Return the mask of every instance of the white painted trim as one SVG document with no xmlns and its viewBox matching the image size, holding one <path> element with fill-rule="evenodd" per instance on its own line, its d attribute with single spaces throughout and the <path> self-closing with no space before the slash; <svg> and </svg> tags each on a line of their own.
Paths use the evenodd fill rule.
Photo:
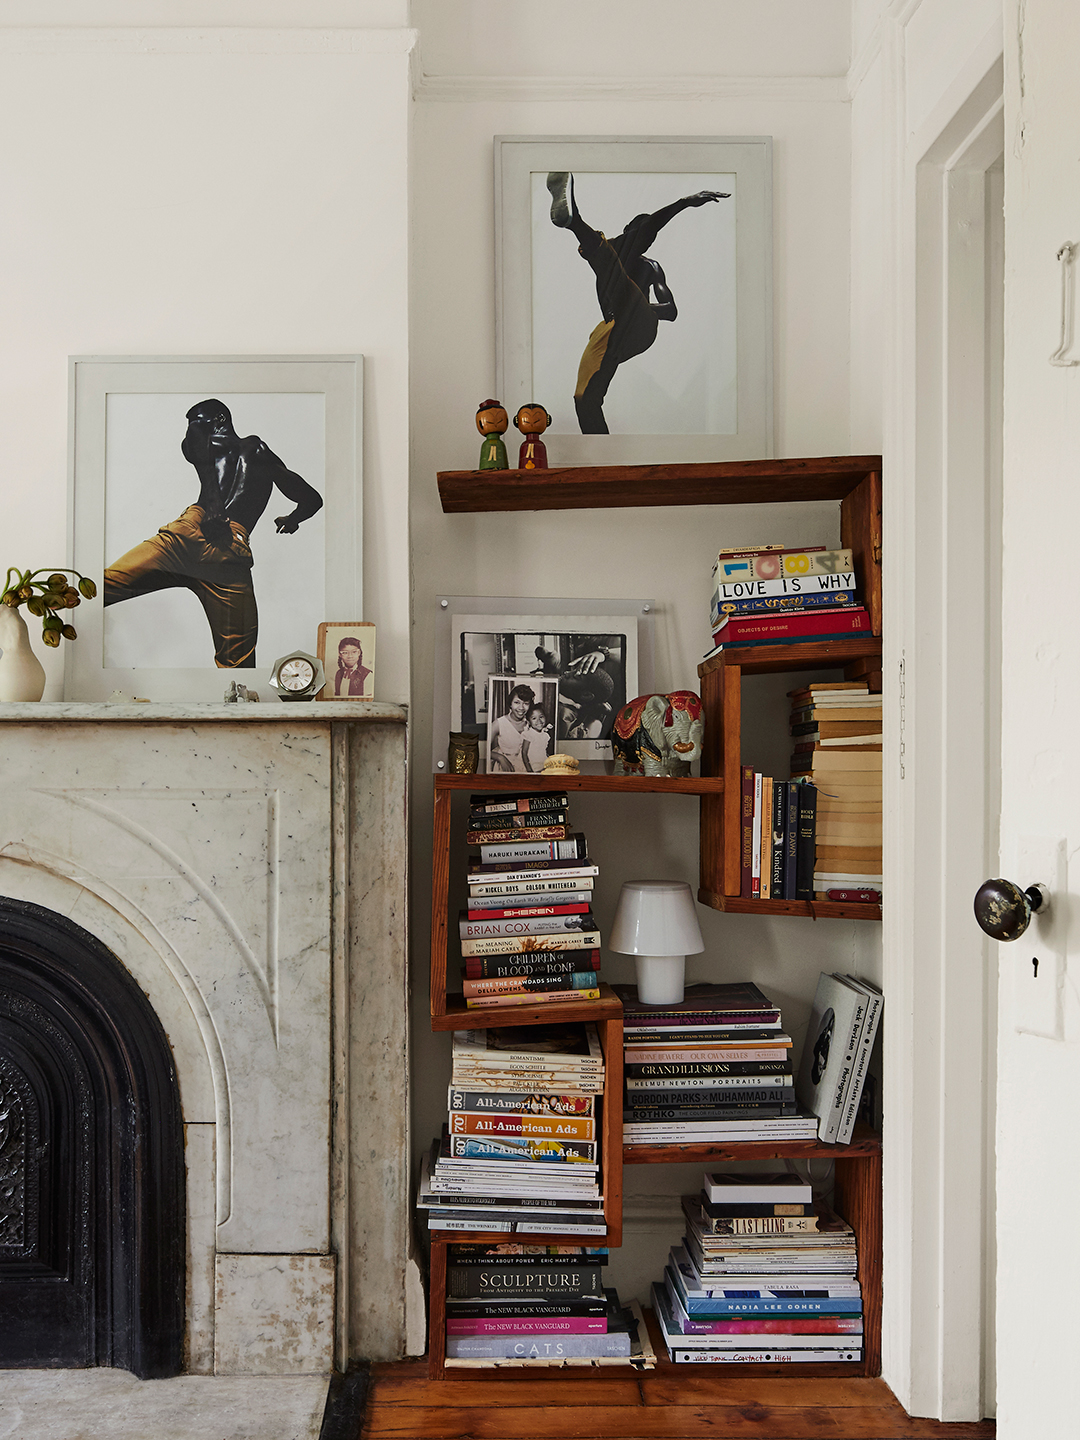
<svg viewBox="0 0 1080 1440">
<path fill-rule="evenodd" d="M 847 82 L 844 76 L 655 76 L 567 77 L 428 75 L 419 70 L 414 79 L 414 100 L 424 103 L 448 103 L 535 102 L 570 103 L 581 101 L 634 101 L 681 102 L 752 99 L 796 103 L 824 104 L 847 103 Z"/>
<path fill-rule="evenodd" d="M 202 27 L 0 27 L 0 55 L 27 54 L 163 54 L 408 54 L 414 49 L 419 33 L 410 27 L 401 29 Z"/>
</svg>

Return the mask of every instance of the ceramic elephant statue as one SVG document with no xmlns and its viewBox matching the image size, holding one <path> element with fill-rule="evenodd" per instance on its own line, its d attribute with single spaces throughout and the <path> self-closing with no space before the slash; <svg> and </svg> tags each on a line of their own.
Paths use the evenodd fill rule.
<svg viewBox="0 0 1080 1440">
<path fill-rule="evenodd" d="M 650 776 L 682 777 L 690 774 L 690 762 L 700 758 L 704 731 L 704 718 L 701 699 L 696 693 L 684 690 L 670 693 L 641 696 L 623 706 L 616 716 L 612 730 L 612 742 L 617 768 L 621 765 L 622 773 L 635 773 Z"/>
</svg>

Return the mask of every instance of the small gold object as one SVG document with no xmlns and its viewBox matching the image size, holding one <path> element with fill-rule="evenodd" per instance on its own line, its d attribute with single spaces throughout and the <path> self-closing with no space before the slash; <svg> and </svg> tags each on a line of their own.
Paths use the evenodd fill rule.
<svg viewBox="0 0 1080 1440">
<path fill-rule="evenodd" d="M 548 757 L 545 761 L 542 773 L 549 774 L 562 774 L 571 775 L 580 773 L 579 763 L 576 758 L 566 754 L 557 753 Z"/>
<path fill-rule="evenodd" d="M 478 735 L 465 732 L 450 732 L 448 752 L 448 772 L 452 774 L 472 774 L 477 772 L 479 760 Z"/>
</svg>

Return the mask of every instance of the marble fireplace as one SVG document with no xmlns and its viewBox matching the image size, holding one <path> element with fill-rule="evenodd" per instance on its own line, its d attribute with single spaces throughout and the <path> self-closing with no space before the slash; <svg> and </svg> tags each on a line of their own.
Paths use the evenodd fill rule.
<svg viewBox="0 0 1080 1440">
<path fill-rule="evenodd" d="M 422 1302 L 409 1248 L 406 985 L 405 712 L 394 706 L 356 702 L 270 704 L 255 705 L 0 705 L 0 1178 L 0 1281 L 55 1270 L 43 1326 L 77 1243 L 61 1232 L 69 1220 L 90 1247 L 117 1244 L 96 1283 L 87 1260 L 88 1301 L 74 1300 L 91 1358 L 50 1363 L 118 1363 L 143 1374 L 296 1375 L 324 1372 L 353 1358 L 398 1358 L 406 1353 L 408 1306 Z M 54 1069 L 56 1091 L 75 1096 L 72 1122 L 42 1099 Z M 136 1349 L 110 1330 L 112 1311 L 136 1316 Z M 98 1134 L 96 1158 L 80 1150 L 80 1128 Z M 61 1074 L 70 1049 L 70 1068 L 89 1077 L 74 1084 Z M 171 1352 L 163 1337 L 170 1324 L 178 1331 Z M 0 1366 L 32 1362 L 0 1353 Z"/>
</svg>

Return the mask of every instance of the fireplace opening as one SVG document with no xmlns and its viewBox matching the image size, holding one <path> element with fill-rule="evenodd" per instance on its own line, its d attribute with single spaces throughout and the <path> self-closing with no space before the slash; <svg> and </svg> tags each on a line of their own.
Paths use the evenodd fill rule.
<svg viewBox="0 0 1080 1440">
<path fill-rule="evenodd" d="M 183 1129 L 177 1078 L 168 1039 L 151 1005 L 131 974 L 99 940 L 61 915 L 32 904 L 0 896 L 0 1368 L 115 1366 L 147 1378 L 175 1375 L 182 1370 L 185 1279 L 185 1223 Z"/>
</svg>

